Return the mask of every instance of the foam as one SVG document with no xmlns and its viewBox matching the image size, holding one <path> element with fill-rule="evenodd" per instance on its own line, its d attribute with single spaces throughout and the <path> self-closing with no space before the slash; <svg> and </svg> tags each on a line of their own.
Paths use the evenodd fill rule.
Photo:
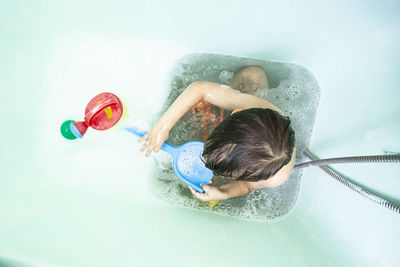
<svg viewBox="0 0 400 267">
<path fill-rule="evenodd" d="M 180 59 L 171 72 L 170 93 L 159 115 L 160 117 L 172 103 L 189 84 L 195 81 L 209 81 L 227 84 L 232 77 L 231 73 L 236 73 L 245 66 L 258 65 L 264 69 L 268 77 L 270 88 L 258 89 L 256 94 L 266 99 L 283 110 L 291 119 L 293 128 L 296 133 L 296 142 L 297 152 L 296 159 L 299 163 L 305 159 L 301 152 L 309 146 L 320 94 L 318 84 L 311 73 L 299 65 L 262 60 L 210 54 L 190 54 Z M 193 197 L 188 188 L 177 180 L 171 168 L 161 168 L 155 164 L 151 190 L 158 197 L 163 200 L 176 205 L 208 211 L 215 213 L 249 219 L 257 219 L 262 220 L 278 218 L 288 213 L 296 203 L 300 186 L 301 170 L 293 171 L 289 180 L 283 185 L 276 188 L 267 188 L 253 192 L 242 197 L 221 201 L 213 208 Z M 170 133 L 169 142 L 175 145 L 180 145 L 189 141 L 202 140 L 202 133 L 198 117 L 192 116 L 189 111 L 175 126 Z M 226 112 L 225 116 L 229 116 L 230 112 Z"/>
<path fill-rule="evenodd" d="M 230 80 L 234 77 L 234 72 L 231 72 L 226 70 L 222 70 L 219 75 L 218 78 L 219 83 L 224 84 L 228 84 Z"/>
</svg>

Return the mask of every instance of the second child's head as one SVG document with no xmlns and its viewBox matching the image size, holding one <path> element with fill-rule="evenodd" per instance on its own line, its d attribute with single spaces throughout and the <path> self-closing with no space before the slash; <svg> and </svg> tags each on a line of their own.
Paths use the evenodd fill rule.
<svg viewBox="0 0 400 267">
<path fill-rule="evenodd" d="M 270 109 L 253 108 L 237 112 L 227 118 L 217 126 L 208 138 L 204 148 L 203 155 L 206 167 L 212 170 L 215 175 L 222 176 L 236 180 L 249 181 L 256 181 L 268 179 L 278 172 L 281 168 L 290 162 L 295 143 L 295 134 L 291 127 L 291 123 L 289 119 Z"/>
</svg>

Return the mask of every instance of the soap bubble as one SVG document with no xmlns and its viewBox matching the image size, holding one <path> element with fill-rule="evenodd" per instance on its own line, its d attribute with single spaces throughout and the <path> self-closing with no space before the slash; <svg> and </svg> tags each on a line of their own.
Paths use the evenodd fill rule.
<svg viewBox="0 0 400 267">
<path fill-rule="evenodd" d="M 222 70 L 219 75 L 218 79 L 219 83 L 225 84 L 229 84 L 228 83 L 234 76 L 234 72 L 231 72 L 226 70 Z"/>
</svg>

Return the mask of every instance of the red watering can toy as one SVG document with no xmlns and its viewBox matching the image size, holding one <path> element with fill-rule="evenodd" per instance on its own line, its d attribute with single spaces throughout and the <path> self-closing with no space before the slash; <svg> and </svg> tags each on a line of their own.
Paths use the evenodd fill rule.
<svg viewBox="0 0 400 267">
<path fill-rule="evenodd" d="M 89 126 L 96 130 L 100 130 L 101 131 L 109 129 L 116 125 L 119 121 L 125 117 L 126 113 L 126 109 L 123 104 L 121 100 L 115 95 L 111 93 L 106 92 L 98 95 L 93 98 L 87 105 L 85 110 L 85 114 L 84 121 L 76 122 L 72 120 L 68 120 L 64 122 L 61 126 L 60 130 L 62 135 L 67 139 L 73 140 L 74 139 L 83 137 Z"/>
</svg>

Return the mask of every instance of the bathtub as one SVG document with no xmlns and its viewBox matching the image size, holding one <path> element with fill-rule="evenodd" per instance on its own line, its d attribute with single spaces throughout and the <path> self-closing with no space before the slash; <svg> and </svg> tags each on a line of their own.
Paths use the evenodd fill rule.
<svg viewBox="0 0 400 267">
<path fill-rule="evenodd" d="M 186 208 L 166 202 L 154 195 L 148 187 L 154 162 L 138 152 L 140 146 L 120 129 L 101 132 L 90 130 L 82 140 L 69 141 L 60 137 L 59 126 L 66 119 L 83 120 L 84 108 L 88 101 L 99 92 L 110 90 L 125 100 L 129 116 L 152 123 L 168 94 L 168 77 L 176 61 L 189 53 L 211 53 L 299 64 L 311 71 L 319 83 L 321 98 L 309 148 L 321 158 L 400 152 L 399 91 L 399 4 L 395 1 L 384 2 L 362 1 L 326 3 L 318 1 L 218 1 L 165 2 L 157 0 L 136 2 L 116 1 L 70 1 L 66 4 L 49 1 L 0 3 L 1 90 L 0 197 L 0 266 L 217 266 L 400 266 L 397 244 L 400 236 L 400 215 L 374 203 L 346 188 L 315 167 L 303 170 L 297 202 L 282 219 L 270 221 L 249 220 Z M 394 200 L 400 200 L 399 164 L 352 165 L 334 166 L 355 180 Z"/>
</svg>

